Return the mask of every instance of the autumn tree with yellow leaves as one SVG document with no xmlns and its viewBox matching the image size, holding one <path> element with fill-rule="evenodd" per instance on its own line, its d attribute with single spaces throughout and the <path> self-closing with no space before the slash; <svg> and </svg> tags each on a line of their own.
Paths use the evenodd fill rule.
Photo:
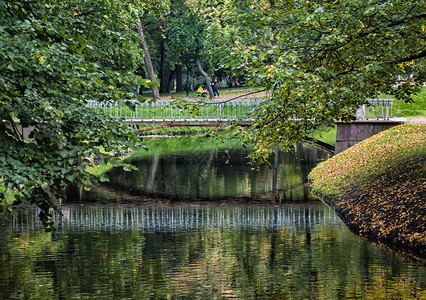
<svg viewBox="0 0 426 300">
<path fill-rule="evenodd" d="M 384 94 L 410 102 L 410 96 L 418 92 L 425 79 L 425 68 L 415 68 L 424 64 L 426 53 L 426 2 L 421 0 L 409 1 L 399 0 L 381 1 L 377 0 L 295 1 L 285 1 L 238 2 L 234 5 L 251 3 L 251 8 L 258 13 L 255 21 L 270 29 L 259 34 L 255 43 L 237 48 L 232 55 L 229 65 L 234 71 L 247 74 L 253 84 L 266 87 L 270 92 L 270 97 L 259 112 L 253 127 L 247 129 L 239 128 L 246 141 L 255 143 L 253 158 L 265 162 L 264 158 L 277 145 L 284 149 L 301 140 L 322 126 L 333 124 L 334 120 L 352 121 L 354 111 L 369 98 L 377 98 Z M 401 77 L 405 81 L 397 87 L 393 86 Z"/>
</svg>

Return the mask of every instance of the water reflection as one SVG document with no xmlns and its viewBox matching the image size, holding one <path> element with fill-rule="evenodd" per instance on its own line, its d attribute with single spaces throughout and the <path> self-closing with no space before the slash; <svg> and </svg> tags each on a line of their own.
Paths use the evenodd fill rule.
<svg viewBox="0 0 426 300">
<path fill-rule="evenodd" d="M 294 153 L 277 153 L 274 164 L 276 168 L 261 167 L 254 170 L 252 166 L 248 164 L 248 150 L 230 145 L 215 145 L 194 150 L 193 144 L 187 145 L 188 138 L 162 139 L 163 148 L 159 149 L 154 147 L 143 155 L 134 155 L 131 161 L 140 170 L 135 172 L 126 172 L 118 168 L 109 172 L 110 182 L 84 195 L 84 199 L 97 201 L 108 199 L 112 201 L 131 200 L 137 200 L 139 196 L 180 200 L 196 200 L 249 199 L 253 201 L 271 200 L 272 192 L 277 194 L 276 201 L 313 200 L 305 184 L 310 171 L 318 162 L 328 158 L 327 154 L 315 148 L 297 145 Z M 202 139 L 197 143 L 203 143 Z M 169 143 L 174 143 L 168 147 Z"/>
<path fill-rule="evenodd" d="M 69 229 L 88 230 L 108 230 L 112 231 L 142 228 L 146 231 L 160 231 L 189 230 L 202 228 L 221 229 L 246 228 L 252 230 L 258 230 L 268 228 L 277 229 L 292 228 L 301 229 L 320 224 L 327 224 L 331 226 L 340 225 L 341 221 L 334 211 L 325 208 L 321 203 L 298 205 L 290 205 L 281 207 L 252 205 L 234 205 L 218 206 L 202 203 L 192 204 L 157 205 L 153 204 L 149 205 L 92 206 L 88 205 L 78 206 L 61 206 L 61 214 L 55 214 L 54 219 L 58 232 Z M 12 231 L 41 230 L 43 226 L 35 212 L 29 214 L 21 210 L 19 217 L 14 219 L 10 224 Z"/>
<path fill-rule="evenodd" d="M 0 227 L 0 299 L 26 298 L 149 299 L 320 299 L 375 298 L 420 299 L 425 296 L 426 272 L 424 268 L 414 266 L 358 238 L 348 231 L 342 223 L 329 208 L 320 204 L 273 206 L 213 206 L 205 204 L 187 205 L 119 206 L 100 207 L 80 205 L 64 207 L 64 217 L 56 216 L 59 227 L 57 236 L 50 236 L 42 231 L 34 212 L 23 213 L 9 227 Z"/>
</svg>

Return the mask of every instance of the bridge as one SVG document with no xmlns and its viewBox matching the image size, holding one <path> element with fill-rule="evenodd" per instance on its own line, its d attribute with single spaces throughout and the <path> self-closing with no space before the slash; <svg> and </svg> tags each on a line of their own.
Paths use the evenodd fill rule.
<svg viewBox="0 0 426 300">
<path fill-rule="evenodd" d="M 110 101 L 101 103 L 90 101 L 86 104 L 90 107 L 101 107 L 107 115 L 113 118 L 122 119 L 125 124 L 134 125 L 154 125 L 191 126 L 211 126 L 223 124 L 236 121 L 246 123 L 250 121 L 250 116 L 253 116 L 258 108 L 260 103 L 266 101 L 261 98 L 249 98 L 251 99 L 229 100 L 220 101 L 214 100 L 165 100 L 149 101 L 141 103 L 134 101 L 128 101 L 126 105 L 117 101 Z"/>
<path fill-rule="evenodd" d="M 142 103 L 135 101 L 127 101 L 127 103 L 116 101 L 111 101 L 99 103 L 92 101 L 87 102 L 88 107 L 100 107 L 112 118 L 122 119 L 124 124 L 135 125 L 155 125 L 159 127 L 198 126 L 217 126 L 232 123 L 248 125 L 253 121 L 252 116 L 257 114 L 260 104 L 267 101 L 263 98 L 246 98 L 242 99 L 232 99 L 220 101 L 216 100 L 167 100 L 147 101 Z M 404 123 L 404 121 L 392 117 L 393 99 L 368 99 L 366 104 L 359 108 L 356 114 L 356 121 L 349 123 L 337 121 L 336 147 L 332 149 L 327 144 L 316 141 L 306 141 L 309 143 L 314 144 L 329 152 L 338 153 L 369 137 L 394 126 Z"/>
</svg>

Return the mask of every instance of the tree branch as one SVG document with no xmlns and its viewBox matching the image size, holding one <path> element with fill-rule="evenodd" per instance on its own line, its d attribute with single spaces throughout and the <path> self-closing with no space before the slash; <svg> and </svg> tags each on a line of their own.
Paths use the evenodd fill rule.
<svg viewBox="0 0 426 300">
<path fill-rule="evenodd" d="M 237 96 L 227 100 L 215 103 L 216 104 L 221 104 L 226 103 L 239 98 L 244 97 L 249 95 L 258 93 L 266 91 L 266 89 L 263 89 L 263 90 L 252 92 Z"/>
<path fill-rule="evenodd" d="M 82 13 L 76 15 L 76 18 L 78 18 L 92 14 L 97 11 L 94 9 L 93 10 Z"/>
<path fill-rule="evenodd" d="M 417 54 L 412 54 L 414 55 L 405 58 L 398 61 L 400 63 L 413 61 L 412 60 L 423 58 L 426 57 L 426 49 Z"/>
</svg>

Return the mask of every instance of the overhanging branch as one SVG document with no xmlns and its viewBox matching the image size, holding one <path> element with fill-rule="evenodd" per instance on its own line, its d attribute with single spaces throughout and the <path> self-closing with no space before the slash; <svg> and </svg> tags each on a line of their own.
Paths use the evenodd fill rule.
<svg viewBox="0 0 426 300">
<path fill-rule="evenodd" d="M 424 50 L 419 53 L 405 58 L 398 61 L 400 63 L 406 62 L 410 62 L 410 61 L 426 57 L 426 49 Z"/>
</svg>

